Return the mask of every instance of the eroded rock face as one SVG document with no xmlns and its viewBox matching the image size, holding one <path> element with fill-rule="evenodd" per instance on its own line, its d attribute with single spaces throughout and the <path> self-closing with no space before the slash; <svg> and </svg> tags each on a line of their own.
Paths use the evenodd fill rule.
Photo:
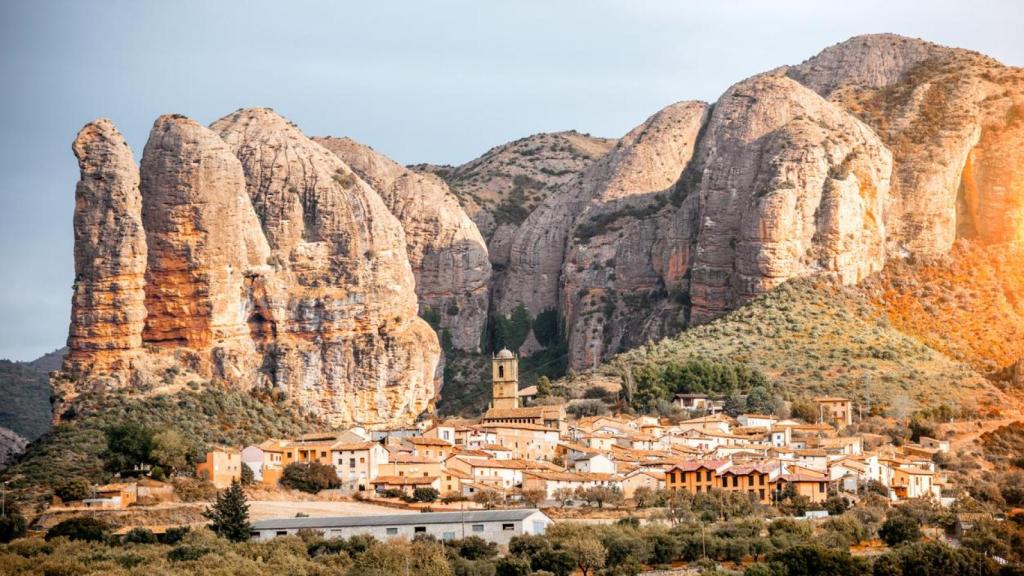
<svg viewBox="0 0 1024 576">
<path fill-rule="evenodd" d="M 668 287 L 677 287 L 685 272 L 685 266 L 672 265 L 672 246 L 688 246 L 689 234 L 671 235 L 677 226 L 668 194 L 693 155 L 699 133 L 706 121 L 708 106 L 700 102 L 680 102 L 662 110 L 624 136 L 610 152 L 587 171 L 584 182 L 591 190 L 589 202 L 575 218 L 561 275 L 560 302 L 566 326 L 571 365 L 577 369 L 593 368 L 611 353 L 666 335 L 684 324 L 678 300 L 667 295 Z"/>
<path fill-rule="evenodd" d="M 957 237 L 977 238 L 989 243 L 1019 241 L 1023 218 L 1021 177 L 1020 110 L 1024 110 L 1023 73 L 976 53 L 892 35 L 859 36 L 827 49 L 807 62 L 789 69 L 786 73 L 857 115 L 877 132 L 895 156 L 891 205 L 886 216 L 889 254 L 933 256 L 948 252 Z"/>
<path fill-rule="evenodd" d="M 77 185 L 74 221 L 75 253 L 75 282 L 68 342 L 70 350 L 63 367 L 72 375 L 91 369 L 113 371 L 127 369 L 142 348 L 142 333 L 145 319 L 144 292 L 147 251 L 142 222 L 142 202 L 139 190 L 139 173 L 128 145 L 110 120 L 102 119 L 86 125 L 79 133 L 72 146 L 80 168 L 80 179 Z"/>
<path fill-rule="evenodd" d="M 429 407 L 436 392 L 440 349 L 435 332 L 417 316 L 417 300 L 402 227 L 375 191 L 335 155 L 302 135 L 294 126 L 268 110 L 242 110 L 214 124 L 213 131 L 179 115 L 158 118 L 143 155 L 140 185 L 129 154 L 113 127 L 98 123 L 86 127 L 74 146 L 84 166 L 76 222 L 76 255 L 92 274 L 83 281 L 72 326 L 69 358 L 94 358 L 96 347 L 78 334 L 101 335 L 102 325 L 84 304 L 112 300 L 137 304 L 138 323 L 115 322 L 116 328 L 134 330 L 121 349 L 135 354 L 135 362 L 66 362 L 77 369 L 54 379 L 64 407 L 78 393 L 115 383 L 154 387 L 182 378 L 217 378 L 237 386 L 274 388 L 284 392 L 286 397 L 337 426 L 357 423 L 372 427 L 408 423 Z M 101 258 L 113 250 L 123 258 L 113 263 Z M 128 269 L 138 275 L 133 284 L 122 281 Z M 130 298 L 117 291 L 137 287 Z M 104 220 L 92 212 L 101 209 L 109 216 Z"/>
<path fill-rule="evenodd" d="M 885 260 L 885 213 L 893 164 L 891 154 L 872 129 L 802 85 L 778 73 L 768 73 L 734 85 L 717 102 L 690 174 L 700 174 L 699 181 L 683 179 L 677 192 L 686 198 L 681 207 L 682 219 L 695 222 L 689 294 L 691 323 L 706 322 L 788 279 L 819 272 L 831 272 L 845 283 L 852 283 L 881 268 Z"/>
<path fill-rule="evenodd" d="M 409 259 L 416 277 L 416 287 L 421 315 L 435 319 L 442 332 L 450 335 L 452 346 L 459 350 L 478 351 L 482 334 L 487 321 L 491 267 L 487 254 L 487 247 L 477 227 L 464 211 L 443 180 L 434 175 L 413 172 L 365 146 L 347 138 L 319 138 L 314 140 L 334 153 L 377 191 L 393 214 L 401 221 L 405 234 Z"/>
</svg>

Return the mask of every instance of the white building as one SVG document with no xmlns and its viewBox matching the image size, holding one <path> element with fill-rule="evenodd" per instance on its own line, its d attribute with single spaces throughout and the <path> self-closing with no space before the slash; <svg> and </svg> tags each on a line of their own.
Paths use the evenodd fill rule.
<svg viewBox="0 0 1024 576">
<path fill-rule="evenodd" d="M 602 454 L 588 454 L 574 461 L 574 469 L 576 472 L 587 473 L 612 474 L 616 474 L 616 462 Z"/>
<path fill-rule="evenodd" d="M 322 532 L 325 538 L 348 538 L 357 534 L 370 535 L 382 540 L 399 537 L 412 538 L 419 534 L 428 534 L 445 541 L 464 538 L 468 536 L 477 536 L 500 545 L 507 545 L 512 537 L 524 535 L 541 535 L 553 521 L 539 509 L 512 509 L 502 510 L 359 516 L 291 518 L 272 519 L 254 522 L 251 529 L 251 538 L 255 540 L 268 540 L 278 536 L 293 535 L 303 528 Z"/>
</svg>

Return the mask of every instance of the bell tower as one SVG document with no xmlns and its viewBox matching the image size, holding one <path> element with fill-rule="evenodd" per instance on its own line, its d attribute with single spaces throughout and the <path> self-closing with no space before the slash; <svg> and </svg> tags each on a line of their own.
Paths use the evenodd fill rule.
<svg viewBox="0 0 1024 576">
<path fill-rule="evenodd" d="M 519 408 L 518 394 L 518 360 L 514 354 L 507 349 L 503 349 L 492 358 L 492 408 L 498 409 Z"/>
</svg>

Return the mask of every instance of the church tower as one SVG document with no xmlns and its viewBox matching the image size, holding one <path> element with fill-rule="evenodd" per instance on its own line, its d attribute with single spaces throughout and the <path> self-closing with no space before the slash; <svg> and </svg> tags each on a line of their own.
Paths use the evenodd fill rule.
<svg viewBox="0 0 1024 576">
<path fill-rule="evenodd" d="M 503 349 L 492 358 L 492 408 L 498 409 L 519 408 L 518 394 L 518 361 L 514 354 L 507 349 Z"/>
</svg>

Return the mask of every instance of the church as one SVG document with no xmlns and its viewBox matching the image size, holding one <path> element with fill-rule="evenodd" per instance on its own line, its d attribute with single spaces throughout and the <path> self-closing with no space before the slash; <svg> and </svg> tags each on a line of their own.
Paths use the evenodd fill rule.
<svg viewBox="0 0 1024 576">
<path fill-rule="evenodd" d="M 532 406 L 526 407 L 520 405 L 519 390 L 518 357 L 507 349 L 503 349 L 492 357 L 492 402 L 483 419 L 484 424 L 527 424 L 557 430 L 563 435 L 567 432 L 565 404 Z"/>
</svg>

